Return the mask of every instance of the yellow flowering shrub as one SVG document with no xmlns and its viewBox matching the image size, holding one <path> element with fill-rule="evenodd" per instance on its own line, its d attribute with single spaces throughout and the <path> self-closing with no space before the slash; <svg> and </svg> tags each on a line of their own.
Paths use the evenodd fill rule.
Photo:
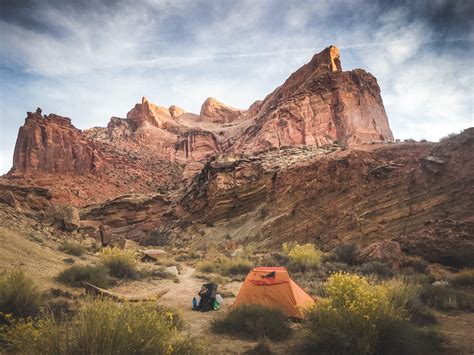
<svg viewBox="0 0 474 355">
<path fill-rule="evenodd" d="M 42 319 L 33 321 L 30 319 L 18 322 L 8 329 L 2 341 L 6 343 L 10 352 L 30 354 L 175 354 L 179 353 L 200 354 L 204 353 L 203 345 L 195 339 L 183 339 L 177 330 L 183 325 L 177 323 L 176 314 L 173 310 L 158 306 L 152 303 L 117 303 L 110 300 L 92 299 L 84 299 L 73 319 L 60 321 L 48 316 Z"/>
<path fill-rule="evenodd" d="M 112 276 L 120 278 L 137 278 L 137 273 L 136 267 L 138 260 L 138 255 L 135 251 L 129 250 L 125 250 L 117 248 L 110 247 L 106 247 L 99 252 L 99 256 L 101 263 L 109 269 Z"/>
<path fill-rule="evenodd" d="M 309 243 L 301 245 L 295 242 L 289 243 L 284 243 L 282 247 L 283 251 L 288 255 L 289 259 L 289 268 L 294 271 L 304 271 L 318 268 L 321 262 L 322 252 L 316 249 L 314 245 Z"/>
<path fill-rule="evenodd" d="M 325 287 L 331 306 L 337 308 L 345 308 L 361 315 L 365 318 L 369 318 L 369 316 L 381 308 L 389 308 L 390 306 L 387 294 L 387 290 L 382 286 L 372 285 L 363 277 L 353 274 L 338 272 L 331 276 L 326 283 Z"/>
<path fill-rule="evenodd" d="M 433 345 L 424 342 L 422 334 L 409 323 L 403 308 L 399 308 L 398 304 L 406 304 L 403 300 L 397 299 L 398 305 L 391 303 L 393 295 L 386 286 L 373 284 L 365 278 L 358 275 L 340 272 L 332 275 L 324 284 L 327 298 L 316 304 L 307 314 L 308 343 L 311 350 L 320 353 L 336 353 L 367 354 L 384 353 L 388 350 L 403 353 L 409 352 L 416 348 Z"/>
</svg>

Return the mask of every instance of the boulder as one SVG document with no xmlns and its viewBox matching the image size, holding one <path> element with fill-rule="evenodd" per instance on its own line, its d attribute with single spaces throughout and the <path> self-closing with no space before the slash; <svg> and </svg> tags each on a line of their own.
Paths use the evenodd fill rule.
<svg viewBox="0 0 474 355">
<path fill-rule="evenodd" d="M 171 267 L 167 267 L 166 266 L 165 271 L 173 275 L 174 276 L 178 277 L 179 276 L 179 272 L 176 266 L 169 266 Z"/>
<path fill-rule="evenodd" d="M 84 239 L 82 243 L 87 249 L 92 250 L 96 250 L 100 247 L 100 243 L 97 242 L 97 240 L 91 237 L 88 237 Z"/>
<path fill-rule="evenodd" d="M 122 238 L 121 237 L 118 241 L 118 246 L 123 249 L 126 250 L 131 250 L 138 251 L 139 249 L 139 244 L 136 242 L 128 239 Z"/>
<path fill-rule="evenodd" d="M 373 243 L 359 251 L 356 257 L 357 262 L 362 263 L 371 262 L 375 261 L 384 263 L 389 265 L 393 268 L 399 268 L 403 263 L 404 259 L 404 255 L 400 247 L 399 243 L 389 240 L 384 240 L 384 241 Z"/>
<path fill-rule="evenodd" d="M 102 246 L 106 246 L 110 244 L 113 239 L 113 235 L 111 229 L 108 225 L 101 224 L 99 228 L 100 239 L 101 241 Z"/>
<path fill-rule="evenodd" d="M 441 265 L 442 264 L 435 263 L 429 265 L 426 270 L 426 273 L 431 276 L 436 280 L 443 280 L 452 279 L 458 270 L 454 268 Z"/>
<path fill-rule="evenodd" d="M 168 253 L 166 251 L 158 249 L 148 249 L 142 252 L 146 255 L 145 256 L 155 260 L 164 259 L 168 257 Z"/>
<path fill-rule="evenodd" d="M 76 231 L 80 226 L 80 219 L 79 212 L 77 208 L 72 206 L 64 206 L 63 208 L 62 206 L 63 227 L 65 231 Z"/>
</svg>

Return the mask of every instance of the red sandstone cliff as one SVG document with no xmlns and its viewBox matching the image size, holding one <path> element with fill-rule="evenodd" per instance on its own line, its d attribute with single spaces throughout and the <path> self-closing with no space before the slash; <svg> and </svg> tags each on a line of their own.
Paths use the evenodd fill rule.
<svg viewBox="0 0 474 355">
<path fill-rule="evenodd" d="M 102 167 L 102 158 L 92 142 L 88 141 L 81 131 L 73 126 L 70 119 L 53 114 L 42 116 L 40 108 L 34 113 L 28 111 L 25 123 L 20 129 L 15 147 L 12 171 L 19 173 L 29 174 L 33 174 L 37 171 L 48 173 L 66 173 L 70 172 L 79 175 L 83 175 L 89 173 L 99 173 Z"/>
<path fill-rule="evenodd" d="M 199 115 L 188 113 L 174 105 L 168 108 L 152 104 L 145 98 L 128 112 L 125 118 L 112 117 L 106 128 L 96 127 L 83 132 L 75 128 L 69 119 L 51 114 L 44 117 L 39 113 L 29 113 L 24 126 L 20 128 L 14 155 L 14 164 L 9 176 L 19 178 L 29 176 L 34 180 L 53 185 L 53 200 L 60 193 L 62 201 L 66 201 L 70 188 L 63 188 L 66 183 L 81 185 L 82 196 L 72 196 L 71 200 L 91 201 L 113 197 L 119 192 L 127 192 L 126 187 L 137 192 L 149 192 L 182 186 L 200 171 L 207 159 L 222 153 L 228 154 L 243 153 L 253 154 L 272 147 L 281 147 L 298 145 L 321 146 L 337 142 L 343 145 L 356 145 L 361 143 L 384 142 L 393 140 L 376 80 L 373 76 L 360 69 L 348 72 L 342 72 L 338 49 L 332 45 L 313 57 L 311 61 L 292 74 L 284 83 L 262 101 L 257 101 L 246 110 L 240 110 L 227 106 L 212 98 L 208 98 L 203 104 Z M 98 195 L 94 191 L 98 184 L 92 177 L 80 184 L 74 176 L 96 175 L 105 172 L 100 182 L 103 193 Z"/>
<path fill-rule="evenodd" d="M 298 145 L 307 145 L 322 146 L 336 141 L 344 145 L 354 145 L 363 143 L 393 141 L 392 135 L 376 79 L 370 74 L 360 69 L 347 72 L 342 71 L 338 48 L 331 46 L 320 53 L 315 55 L 312 60 L 290 76 L 285 83 L 265 98 L 259 106 L 255 124 L 248 128 L 232 149 L 236 151 L 258 152 L 265 147 L 276 147 Z"/>
</svg>

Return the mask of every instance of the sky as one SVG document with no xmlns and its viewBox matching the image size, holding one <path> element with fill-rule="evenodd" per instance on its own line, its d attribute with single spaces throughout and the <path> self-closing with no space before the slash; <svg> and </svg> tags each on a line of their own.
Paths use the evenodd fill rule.
<svg viewBox="0 0 474 355">
<path fill-rule="evenodd" d="M 315 54 L 332 44 L 340 48 L 343 70 L 365 69 L 377 78 L 394 137 L 401 139 L 411 138 L 435 141 L 448 134 L 473 126 L 474 42 L 474 0 L 311 0 L 209 0 L 205 1 L 173 0 L 112 1 L 108 0 L 69 1 L 27 0 L 0 0 L 0 174 L 10 170 L 16 136 L 28 112 L 40 106 L 45 114 L 54 113 L 72 118 L 73 124 L 82 129 L 98 126 L 106 126 L 111 116 L 125 117 L 128 111 L 145 96 L 153 103 L 165 106 L 175 104 L 190 112 L 199 113 L 201 104 L 209 95 L 236 108 L 246 108 L 257 99 L 262 99 Z"/>
</svg>

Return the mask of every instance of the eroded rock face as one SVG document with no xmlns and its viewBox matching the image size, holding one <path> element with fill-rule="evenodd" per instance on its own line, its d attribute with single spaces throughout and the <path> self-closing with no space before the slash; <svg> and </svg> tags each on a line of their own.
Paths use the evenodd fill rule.
<svg viewBox="0 0 474 355">
<path fill-rule="evenodd" d="M 359 263 L 374 262 L 379 262 L 387 264 L 393 268 L 397 269 L 401 267 L 405 258 L 401 249 L 400 244 L 394 241 L 389 240 L 385 240 L 379 242 L 373 243 L 364 248 L 365 249 L 360 250 L 357 256 L 357 260 Z"/>
<path fill-rule="evenodd" d="M 255 125 L 251 126 L 237 142 L 233 151 L 257 152 L 263 148 L 299 145 L 310 145 L 321 146 L 335 142 L 345 145 L 354 145 L 364 143 L 394 141 L 392 135 L 376 79 L 370 74 L 360 69 L 347 72 L 342 71 L 337 47 L 331 46 L 313 57 L 310 62 L 291 75 L 283 85 L 267 96 L 260 105 Z"/>
<path fill-rule="evenodd" d="M 212 122 L 217 123 L 227 123 L 232 122 L 241 117 L 242 111 L 228 106 L 222 103 L 211 97 L 209 97 L 202 105 L 200 113 L 201 119 Z"/>
<path fill-rule="evenodd" d="M 28 112 L 24 124 L 20 129 L 15 147 L 12 171 L 25 174 L 33 174 L 37 171 L 49 173 L 64 173 L 71 172 L 78 175 L 83 175 L 87 173 L 100 173 L 102 166 L 102 159 L 99 153 L 91 142 L 88 142 L 82 132 L 73 126 L 69 118 L 64 117 L 52 114 L 42 117 L 40 109 L 36 113 Z"/>
<path fill-rule="evenodd" d="M 52 114 L 43 117 L 41 111 L 29 113 L 24 125 L 20 130 L 15 150 L 13 167 L 9 176 L 22 178 L 29 176 L 52 189 L 53 198 L 62 204 L 83 204 L 103 200 L 128 192 L 146 193 L 183 187 L 196 175 L 209 159 L 220 154 L 254 154 L 273 148 L 302 145 L 320 147 L 336 142 L 343 147 L 362 143 L 387 142 L 393 139 L 380 95 L 380 90 L 374 77 L 361 69 L 343 73 L 338 48 L 331 46 L 312 57 L 311 61 L 292 74 L 283 84 L 261 101 L 256 101 L 246 110 L 235 109 L 209 97 L 203 104 L 199 115 L 188 113 L 175 105 L 168 107 L 155 105 L 144 97 L 127 113 L 126 118 L 112 117 L 106 128 L 96 127 L 81 132 L 72 125 L 70 119 Z M 426 158 L 426 169 L 442 170 L 442 164 Z M 99 181 L 93 176 L 101 176 Z"/>
<path fill-rule="evenodd" d="M 363 246 L 384 239 L 394 239 L 408 254 L 423 256 L 426 260 L 449 264 L 465 265 L 470 260 L 474 260 L 473 238 L 474 184 L 474 127 L 451 140 L 437 144 L 383 144 L 363 146 L 348 149 L 303 147 L 275 149 L 249 157 L 235 156 L 220 156 L 209 162 L 188 188 L 180 203 L 191 219 L 204 224 L 220 225 L 207 236 L 218 239 L 220 229 L 240 243 L 251 241 L 278 248 L 285 241 L 315 242 L 327 251 L 341 243 L 353 242 Z M 425 157 L 436 157 L 443 160 L 443 169 L 435 171 L 425 169 L 422 163 Z"/>
<path fill-rule="evenodd" d="M 81 231 L 85 236 L 93 238 L 105 244 L 120 238 L 132 239 L 138 239 L 144 236 L 166 220 L 166 216 L 164 216 L 168 209 L 170 202 L 167 197 L 160 194 L 145 195 L 139 194 L 124 196 L 99 204 L 89 206 L 81 210 Z"/>
</svg>

